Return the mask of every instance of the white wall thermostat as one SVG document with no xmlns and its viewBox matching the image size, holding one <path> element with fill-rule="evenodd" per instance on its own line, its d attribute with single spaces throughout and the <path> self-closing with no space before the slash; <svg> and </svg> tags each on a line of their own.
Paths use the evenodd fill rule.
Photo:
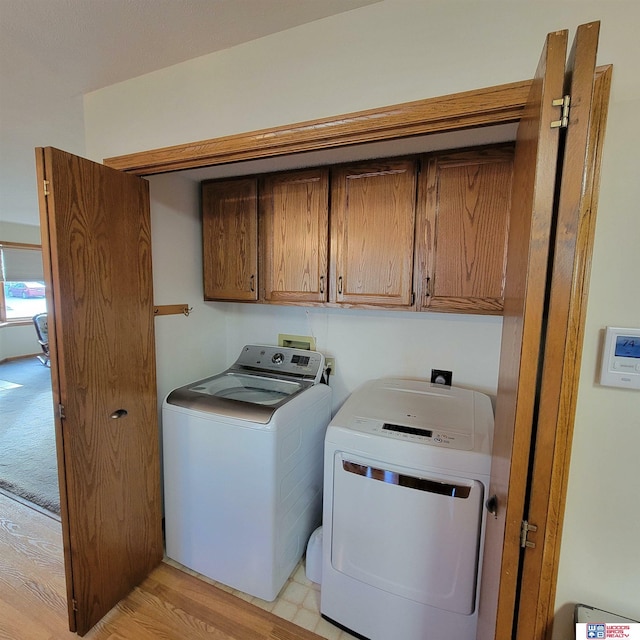
<svg viewBox="0 0 640 640">
<path fill-rule="evenodd" d="M 600 376 L 600 384 L 622 388 L 640 389 L 640 329 L 632 328 L 606 327 Z"/>
</svg>

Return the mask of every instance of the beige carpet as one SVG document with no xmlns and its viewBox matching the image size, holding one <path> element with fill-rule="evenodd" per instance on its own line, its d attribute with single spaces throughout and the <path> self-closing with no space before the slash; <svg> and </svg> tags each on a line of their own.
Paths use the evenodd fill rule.
<svg viewBox="0 0 640 640">
<path fill-rule="evenodd" d="M 34 357 L 0 364 L 0 488 L 56 514 L 60 514 L 60 505 L 58 485 L 50 369 L 44 366 Z"/>
</svg>

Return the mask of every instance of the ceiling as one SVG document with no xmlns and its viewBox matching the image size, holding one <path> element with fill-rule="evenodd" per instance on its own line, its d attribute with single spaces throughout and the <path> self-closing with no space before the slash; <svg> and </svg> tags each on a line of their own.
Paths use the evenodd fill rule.
<svg viewBox="0 0 640 640">
<path fill-rule="evenodd" d="M 0 0 L 0 221 L 38 225 L 34 151 L 35 146 L 57 146 L 74 153 L 82 154 L 84 146 L 82 128 L 82 94 L 200 56 L 359 7 L 375 3 L 380 0 Z"/>
</svg>

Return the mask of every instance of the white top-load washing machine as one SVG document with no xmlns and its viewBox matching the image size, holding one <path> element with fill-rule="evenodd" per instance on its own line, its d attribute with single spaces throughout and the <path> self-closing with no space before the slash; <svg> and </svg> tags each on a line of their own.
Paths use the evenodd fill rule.
<svg viewBox="0 0 640 640">
<path fill-rule="evenodd" d="M 325 449 L 321 615 L 340 626 L 370 640 L 475 640 L 484 525 L 483 501 L 489 482 L 493 428 L 493 412 L 489 396 L 474 391 L 407 379 L 393 378 L 370 381 L 353 393 L 332 420 L 326 432 Z"/>
<path fill-rule="evenodd" d="M 219 374 L 172 391 L 163 402 L 163 456 L 166 553 L 168 557 L 212 579 L 251 595 L 270 601 L 275 598 L 303 554 L 309 535 L 321 522 L 323 440 L 331 415 L 331 389 L 320 381 L 324 368 L 324 357 L 319 352 L 272 346 L 246 345 L 233 366 Z"/>
</svg>

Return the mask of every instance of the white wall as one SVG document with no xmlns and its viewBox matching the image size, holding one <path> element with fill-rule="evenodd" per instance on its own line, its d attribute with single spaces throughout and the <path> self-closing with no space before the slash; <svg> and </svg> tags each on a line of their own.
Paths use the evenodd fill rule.
<svg viewBox="0 0 640 640">
<path fill-rule="evenodd" d="M 150 178 L 150 194 L 153 202 L 151 219 L 154 298 L 154 305 L 186 304 L 191 310 L 188 316 L 180 314 L 157 317 L 155 321 L 158 395 L 161 399 L 172 389 L 222 369 L 227 358 L 224 346 L 225 314 L 214 305 L 203 301 L 202 276 L 201 226 L 199 212 L 199 190 L 196 184 L 175 174 Z"/>
<path fill-rule="evenodd" d="M 331 380 L 335 411 L 355 388 L 367 380 L 387 376 L 429 378 L 432 368 L 452 370 L 456 385 L 475 389 L 491 395 L 496 392 L 502 318 L 447 314 L 312 308 L 235 304 L 227 305 L 227 357 L 230 363 L 237 357 L 243 345 L 252 342 L 277 345 L 278 333 L 313 336 L 319 351 L 336 359 L 336 368 Z"/>
<path fill-rule="evenodd" d="M 640 557 L 637 546 L 640 535 L 640 483 L 637 472 L 640 443 L 640 391 L 607 388 L 597 385 L 602 330 L 606 326 L 640 327 L 640 292 L 638 258 L 640 242 L 640 218 L 637 207 L 640 199 L 640 127 L 638 123 L 639 99 L 614 104 L 608 121 L 586 327 L 572 454 L 557 594 L 557 607 L 569 602 L 584 602 L 640 620 Z M 555 633 L 553 640 L 567 638 L 567 634 Z M 571 613 L 564 608 L 563 617 Z"/>
<path fill-rule="evenodd" d="M 640 447 L 640 393 L 598 387 L 595 381 L 600 331 L 607 324 L 640 326 L 637 254 L 640 220 L 637 210 L 640 168 L 637 112 L 640 98 L 640 40 L 637 36 L 640 8 L 637 2 L 492 2 L 385 0 L 378 4 L 323 20 L 104 89 L 85 96 L 86 145 L 89 156 L 94 159 L 214 137 L 524 79 L 532 76 L 546 33 L 596 19 L 602 20 L 599 63 L 615 63 L 614 78 L 605 151 L 572 463 L 556 605 L 558 613 L 554 639 L 571 638 L 571 603 L 582 601 L 640 619 L 640 563 L 636 545 L 640 526 L 640 499 L 632 464 Z M 359 380 L 392 371 L 418 375 L 449 358 L 458 381 L 494 387 L 497 355 L 495 320 L 450 317 L 459 324 L 462 346 L 457 347 L 445 317 L 381 312 L 313 311 L 290 309 L 220 305 L 213 307 L 225 317 L 225 334 L 218 334 L 218 314 L 207 330 L 230 360 L 240 344 L 257 338 L 271 342 L 279 331 L 303 333 L 310 323 L 322 348 L 337 357 L 337 387 L 340 398 Z M 154 238 L 155 268 L 169 271 L 175 256 L 157 252 Z M 169 364 L 170 338 L 163 335 L 159 358 Z M 485 346 L 491 352 L 484 377 L 481 370 Z M 372 354 L 373 345 L 382 349 L 379 357 Z M 185 250 L 195 238 L 184 238 Z"/>
</svg>

